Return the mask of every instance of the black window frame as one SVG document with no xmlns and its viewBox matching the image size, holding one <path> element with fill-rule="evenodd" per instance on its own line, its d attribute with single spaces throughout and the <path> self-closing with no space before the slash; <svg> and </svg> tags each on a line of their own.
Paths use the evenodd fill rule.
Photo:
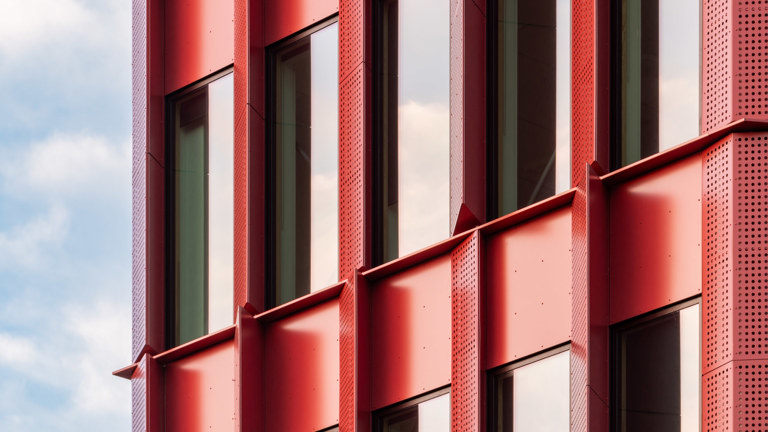
<svg viewBox="0 0 768 432">
<path fill-rule="evenodd" d="M 339 22 L 339 17 L 336 13 L 312 25 L 274 43 L 265 48 L 265 103 L 267 108 L 265 115 L 265 225 L 265 290 L 264 297 L 266 310 L 277 307 L 277 262 L 275 254 L 277 238 L 276 233 L 276 186 L 277 181 L 276 156 L 276 129 L 272 126 L 276 121 L 277 90 L 275 85 L 277 72 L 276 71 L 277 64 L 276 53 L 319 31 Z"/>
<path fill-rule="evenodd" d="M 383 420 L 389 416 L 394 415 L 399 413 L 403 414 L 407 414 L 414 410 L 418 409 L 418 405 L 422 403 L 450 393 L 451 386 L 449 385 L 437 389 L 391 405 L 379 409 L 372 412 L 373 432 L 384 432 L 384 427 Z"/>
<path fill-rule="evenodd" d="M 208 85 L 234 72 L 234 66 L 227 66 L 191 84 L 166 95 L 164 99 L 165 105 L 164 155 L 166 168 L 164 181 L 165 193 L 165 219 L 164 223 L 165 233 L 165 270 L 164 309 L 165 315 L 164 324 L 165 346 L 167 350 L 182 344 L 176 340 L 176 331 L 178 327 L 175 303 L 177 298 L 173 268 L 175 257 L 174 253 L 176 213 L 174 209 L 175 189 L 174 175 L 175 157 L 174 151 L 175 133 L 174 111 L 179 102 L 193 98 L 198 93 L 205 92 L 208 100 L 207 89 Z M 208 272 L 208 226 L 206 222 L 204 235 L 205 243 L 204 251 L 205 269 L 205 286 L 203 295 L 205 303 L 203 320 L 205 329 L 203 336 L 209 333 L 208 322 L 208 316 L 209 292 L 207 280 Z M 209 205 L 208 194 L 208 183 L 206 182 L 204 201 L 204 206 L 207 210 Z M 208 151 L 206 147 L 205 167 L 207 172 L 209 160 L 207 156 Z M 206 129 L 206 144 L 208 144 L 208 129 Z"/>
<path fill-rule="evenodd" d="M 621 344 L 620 340 L 622 332 L 641 326 L 674 313 L 678 313 L 682 310 L 697 305 L 699 306 L 699 343 L 701 343 L 701 333 L 703 328 L 702 315 L 702 297 L 698 295 L 695 297 L 683 300 L 625 320 L 610 326 L 609 331 L 609 387 L 610 391 L 609 414 L 609 431 L 621 431 L 621 417 L 619 411 L 621 400 L 621 387 L 620 366 L 621 356 L 619 351 Z M 701 385 L 699 391 L 699 397 L 703 396 Z M 701 369 L 701 359 L 698 365 Z"/>
<path fill-rule="evenodd" d="M 518 369 L 546 359 L 562 353 L 571 351 L 571 342 L 566 342 L 531 355 L 495 368 L 488 371 L 487 376 L 487 384 L 486 388 L 487 402 L 486 406 L 487 414 L 487 429 L 489 432 L 498 430 L 500 426 L 498 423 L 500 413 L 497 396 L 500 389 L 499 384 L 501 380 L 514 375 L 514 371 Z M 570 393 L 570 381 L 569 383 L 569 395 Z"/>
</svg>

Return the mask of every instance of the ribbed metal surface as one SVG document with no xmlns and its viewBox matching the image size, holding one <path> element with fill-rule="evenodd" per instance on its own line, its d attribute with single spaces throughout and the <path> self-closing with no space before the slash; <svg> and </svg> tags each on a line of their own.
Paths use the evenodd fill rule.
<svg viewBox="0 0 768 432">
<path fill-rule="evenodd" d="M 733 97 L 732 92 L 733 78 L 733 39 L 731 15 L 733 0 L 705 0 L 702 5 L 703 11 L 703 35 L 702 39 L 703 51 L 703 69 L 702 73 L 703 85 L 702 110 L 702 132 L 705 133 L 731 121 L 733 109 Z"/>
<path fill-rule="evenodd" d="M 482 382 L 484 371 L 482 355 L 482 329 L 481 272 L 482 264 L 480 260 L 481 253 L 480 234 L 476 232 L 451 252 L 451 270 L 452 334 L 451 401 L 451 423 L 453 431 L 482 431 L 482 398 L 484 394 Z"/>
</svg>

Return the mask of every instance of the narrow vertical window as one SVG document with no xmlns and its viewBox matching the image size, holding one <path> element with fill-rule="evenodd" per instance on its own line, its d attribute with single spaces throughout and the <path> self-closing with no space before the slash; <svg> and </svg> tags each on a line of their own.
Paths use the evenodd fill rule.
<svg viewBox="0 0 768 432">
<path fill-rule="evenodd" d="M 268 232 L 273 236 L 270 269 L 273 289 L 268 294 L 268 305 L 277 306 L 338 281 L 338 27 L 336 23 L 326 24 L 314 31 L 270 49 L 272 64 L 268 90 L 271 94 L 272 104 L 269 137 L 272 166 L 271 197 L 273 211 Z"/>
<path fill-rule="evenodd" d="M 376 61 L 375 86 L 374 175 L 376 179 L 374 228 L 377 238 L 374 261 L 379 264 L 413 252 L 445 238 L 449 235 L 449 82 L 449 2 L 442 0 L 381 0 L 376 3 L 375 18 L 376 33 L 375 40 Z"/>
<path fill-rule="evenodd" d="M 545 353 L 528 361 L 519 362 L 503 368 L 494 374 L 491 381 L 489 410 L 491 414 L 489 430 L 496 432 L 526 431 L 553 432 L 568 431 L 570 424 L 570 350 Z"/>
<path fill-rule="evenodd" d="M 570 188 L 570 33 L 571 9 L 570 0 L 497 0 L 492 12 L 497 18 L 491 22 L 490 39 L 491 43 L 489 93 L 492 117 L 488 120 L 492 131 L 489 135 L 490 213 L 500 216 Z"/>
<path fill-rule="evenodd" d="M 618 326 L 614 333 L 614 418 L 615 430 L 622 432 L 644 431 L 675 432 L 698 432 L 700 428 L 700 308 L 698 303 L 684 308 L 668 311 Z"/>
<path fill-rule="evenodd" d="M 614 32 L 618 34 L 614 39 L 618 42 L 614 49 L 616 57 L 614 79 L 618 97 L 615 111 L 619 116 L 613 121 L 618 134 L 612 157 L 613 169 L 624 166 L 698 136 L 700 129 L 700 46 L 699 35 L 700 7 L 699 0 L 622 0 L 617 2 L 614 14 Z"/>
<path fill-rule="evenodd" d="M 424 396 L 408 402 L 383 409 L 374 414 L 374 432 L 450 432 L 450 394 L 443 391 L 437 393 Z"/>
<path fill-rule="evenodd" d="M 169 260 L 168 333 L 170 346 L 181 344 L 231 324 L 233 317 L 233 220 L 234 216 L 233 109 L 233 79 L 230 73 L 169 98 L 170 142 L 168 150 L 169 172 Z"/>
</svg>

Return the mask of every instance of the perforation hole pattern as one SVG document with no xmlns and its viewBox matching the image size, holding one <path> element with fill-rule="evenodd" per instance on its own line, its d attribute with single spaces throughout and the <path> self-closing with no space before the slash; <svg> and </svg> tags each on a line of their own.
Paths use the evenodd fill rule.
<svg viewBox="0 0 768 432">
<path fill-rule="evenodd" d="M 144 356 L 137 366 L 131 380 L 132 408 L 132 432 L 144 432 L 148 431 L 147 418 L 147 407 L 146 356 Z"/>
<path fill-rule="evenodd" d="M 735 352 L 735 359 L 768 359 L 768 326 L 766 322 L 768 310 L 768 234 L 768 153 L 768 133 L 751 133 L 734 135 L 735 151 L 735 189 L 736 193 L 735 232 L 735 277 L 737 289 L 734 302 L 736 331 Z"/>
<path fill-rule="evenodd" d="M 707 374 L 703 377 L 702 388 L 703 392 L 702 396 L 703 400 L 703 420 L 702 429 L 709 432 L 727 432 L 732 430 L 732 421 L 731 417 L 733 400 L 732 395 L 733 371 L 731 365 L 729 364 Z"/>
<path fill-rule="evenodd" d="M 340 355 L 339 359 L 340 363 L 340 403 L 339 422 L 340 430 L 351 431 L 355 430 L 355 378 L 355 331 L 355 304 L 353 285 L 347 284 L 341 291 L 339 303 Z"/>
<path fill-rule="evenodd" d="M 738 362 L 734 367 L 736 391 L 736 410 L 738 431 L 753 432 L 768 430 L 768 389 L 768 361 L 759 362 L 749 362 Z"/>
<path fill-rule="evenodd" d="M 465 160 L 464 155 L 464 69 L 463 65 L 464 59 L 464 10 L 451 15 L 450 34 L 450 229 L 452 233 L 455 228 L 461 206 L 464 199 L 464 175 L 463 164 Z M 464 0 L 453 0 L 451 6 L 451 10 L 455 11 L 464 6 Z"/>
<path fill-rule="evenodd" d="M 235 5 L 234 29 L 235 33 L 234 70 L 234 108 L 235 121 L 234 136 L 234 161 L 235 165 L 234 196 L 235 203 L 234 222 L 235 247 L 234 256 L 234 304 L 233 317 L 237 312 L 237 308 L 246 303 L 246 296 L 248 273 L 248 200 L 249 193 L 248 170 L 248 124 L 247 120 L 248 70 L 248 33 L 247 0 L 236 0 Z"/>
<path fill-rule="evenodd" d="M 572 32 L 572 134 L 572 155 L 571 182 L 573 186 L 584 184 L 585 176 L 585 164 L 590 163 L 594 160 L 594 143 L 595 133 L 594 129 L 595 103 L 594 72 L 595 30 L 594 26 L 595 18 L 594 1 L 577 1 L 572 4 L 573 27 Z"/>
<path fill-rule="evenodd" d="M 732 139 L 724 139 L 704 153 L 704 203 L 703 207 L 705 252 L 704 261 L 705 270 L 703 296 L 703 331 L 704 347 L 703 370 L 707 372 L 728 361 L 731 357 L 731 317 L 733 308 L 732 301 L 732 264 L 731 260 L 732 240 L 732 186 L 733 170 L 731 154 Z"/>
<path fill-rule="evenodd" d="M 702 128 L 704 133 L 732 121 L 733 101 L 731 85 L 733 81 L 732 74 L 732 27 L 731 16 L 732 0 L 708 0 L 703 3 L 703 81 L 703 110 Z"/>
<path fill-rule="evenodd" d="M 132 168 L 132 200 L 133 204 L 132 221 L 132 357 L 135 362 L 146 343 L 146 235 L 146 231 L 147 155 L 147 10 L 146 0 L 133 0 L 132 61 L 133 62 L 132 91 L 133 123 L 132 127 L 133 143 Z"/>
<path fill-rule="evenodd" d="M 573 217 L 572 228 L 572 301 L 571 319 L 572 337 L 570 362 L 571 374 L 571 431 L 587 432 L 588 428 L 588 375 L 588 337 L 589 323 L 587 285 L 587 257 L 586 198 L 583 191 L 579 190 L 574 198 L 572 206 Z"/>
<path fill-rule="evenodd" d="M 481 366 L 480 359 L 480 266 L 479 262 L 480 240 L 479 233 L 475 232 L 472 236 L 463 242 L 451 252 L 452 274 L 452 288 L 451 292 L 452 316 L 451 421 L 453 430 L 480 430 L 480 418 Z"/>
<path fill-rule="evenodd" d="M 768 57 L 768 12 L 767 1 L 737 1 L 734 17 L 736 22 L 735 31 L 735 77 L 736 107 L 737 117 L 768 118 L 768 110 L 766 90 L 766 82 L 768 66 L 764 64 Z"/>
</svg>

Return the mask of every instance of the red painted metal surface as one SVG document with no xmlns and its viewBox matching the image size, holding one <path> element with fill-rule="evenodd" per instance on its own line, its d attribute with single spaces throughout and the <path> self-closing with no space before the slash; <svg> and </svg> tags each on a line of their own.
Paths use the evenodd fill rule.
<svg viewBox="0 0 768 432">
<path fill-rule="evenodd" d="M 235 392 L 233 396 L 235 400 L 235 431 L 259 431 L 264 424 L 265 414 L 264 409 L 265 405 L 263 363 L 263 335 L 262 328 L 258 323 L 242 306 L 238 311 L 235 336 L 235 362 L 234 366 L 235 378 Z"/>
<path fill-rule="evenodd" d="M 452 269 L 451 286 L 452 317 L 451 322 L 451 360 L 451 425 L 454 430 L 467 431 L 485 431 L 484 403 L 485 395 L 485 345 L 484 340 L 485 316 L 484 281 L 485 277 L 484 242 L 480 233 L 476 230 L 473 235 L 451 252 L 451 265 Z"/>
<path fill-rule="evenodd" d="M 297 432 L 323 429 L 338 423 L 339 409 L 339 300 L 333 299 L 269 324 L 264 330 L 264 366 L 263 370 L 265 386 L 265 429 L 271 431 Z"/>
<path fill-rule="evenodd" d="M 615 323 L 701 293 L 702 257 L 701 236 L 702 231 L 701 218 L 702 165 L 700 153 L 694 155 L 636 179 L 614 186 L 610 192 L 610 239 L 611 323 Z"/>
<path fill-rule="evenodd" d="M 569 340 L 571 328 L 570 312 L 571 270 L 571 208 L 565 207 L 491 236 L 487 240 L 487 367 L 492 368 L 526 356 Z"/>
<path fill-rule="evenodd" d="M 132 407 L 132 432 L 162 431 L 164 420 L 164 399 L 163 372 L 156 360 L 151 355 L 146 354 L 138 363 L 131 377 Z"/>
<path fill-rule="evenodd" d="M 351 430 L 359 432 L 369 432 L 372 424 L 371 411 L 371 386 L 370 365 L 371 359 L 370 315 L 369 288 L 366 279 L 358 272 L 353 279 L 343 290 L 340 297 L 340 379 L 339 424 L 340 430 Z"/>
<path fill-rule="evenodd" d="M 486 28 L 486 21 L 484 11 L 485 2 L 481 1 L 483 10 L 472 0 L 453 0 L 451 8 L 452 12 L 450 27 L 450 154 L 450 228 L 453 235 L 462 232 L 486 221 L 486 82 L 486 31 L 475 31 Z"/>
<path fill-rule="evenodd" d="M 704 133 L 733 120 L 733 78 L 734 52 L 732 28 L 734 2 L 730 0 L 704 0 L 702 4 L 702 46 L 703 52 L 702 67 L 702 89 L 703 93 L 701 101 L 702 123 L 701 128 Z"/>
<path fill-rule="evenodd" d="M 217 345 L 165 365 L 165 431 L 216 430 L 234 430 L 235 401 L 234 373 L 235 345 L 233 339 Z"/>
<path fill-rule="evenodd" d="M 451 263 L 449 255 L 444 255 L 378 281 L 371 288 L 371 325 L 372 357 L 371 361 L 372 409 L 377 409 L 443 386 L 450 382 L 451 370 Z"/>
<path fill-rule="evenodd" d="M 340 0 L 294 0 L 290 1 L 278 0 L 265 0 L 265 16 L 270 18 L 264 21 L 264 27 L 266 46 L 274 43 L 292 34 L 302 30 L 338 12 Z"/>
<path fill-rule="evenodd" d="M 166 0 L 164 4 L 165 16 L 165 86 L 166 95 L 203 78 L 220 69 L 232 64 L 234 59 L 234 0 Z"/>
</svg>

